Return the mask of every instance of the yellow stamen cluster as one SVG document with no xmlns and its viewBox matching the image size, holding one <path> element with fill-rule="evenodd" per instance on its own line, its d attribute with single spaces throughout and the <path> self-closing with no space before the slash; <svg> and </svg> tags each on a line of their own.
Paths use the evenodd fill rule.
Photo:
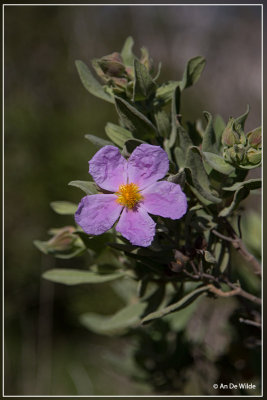
<svg viewBox="0 0 267 400">
<path fill-rule="evenodd" d="M 119 191 L 115 193 L 118 197 L 116 201 L 121 205 L 125 206 L 130 209 L 134 208 L 139 201 L 143 199 L 142 195 L 140 194 L 139 189 L 137 185 L 133 183 L 128 183 L 130 184 L 120 185 L 119 187 Z"/>
</svg>

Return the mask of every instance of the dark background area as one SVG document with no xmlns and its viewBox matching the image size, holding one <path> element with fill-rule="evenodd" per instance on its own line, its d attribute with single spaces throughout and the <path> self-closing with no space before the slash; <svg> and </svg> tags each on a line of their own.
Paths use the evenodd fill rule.
<svg viewBox="0 0 267 400">
<path fill-rule="evenodd" d="M 88 180 L 88 161 L 96 150 L 83 136 L 89 133 L 105 138 L 104 127 L 108 121 L 117 122 L 114 106 L 90 95 L 82 86 L 73 62 L 78 58 L 89 64 L 90 60 L 120 50 L 127 36 L 131 35 L 135 41 L 134 51 L 139 56 L 141 46 L 146 46 L 156 64 L 161 60 L 163 65 L 159 82 L 181 79 L 186 62 L 194 56 L 201 55 L 207 59 L 207 64 L 199 83 L 185 92 L 182 101 L 182 113 L 185 120 L 201 119 L 203 109 L 226 119 L 243 114 L 248 103 L 252 108 L 246 124 L 246 131 L 261 124 L 261 8 L 257 6 L 23 6 L 6 6 L 4 12 L 4 65 L 5 125 L 4 140 L 5 262 L 5 395 L 102 394 L 145 394 L 146 388 L 131 381 L 109 367 L 108 354 L 116 354 L 125 358 L 130 344 L 127 338 L 108 338 L 95 335 L 79 325 L 78 315 L 87 311 L 95 311 L 108 314 L 113 312 L 121 305 L 121 299 L 112 292 L 108 285 L 69 287 L 51 284 L 41 279 L 41 273 L 46 269 L 58 266 L 83 268 L 87 265 L 84 257 L 69 261 L 59 260 L 41 254 L 33 245 L 34 239 L 47 240 L 47 229 L 74 223 L 72 218 L 56 215 L 48 205 L 53 200 L 79 201 L 82 192 L 67 185 L 71 180 Z M 260 211 L 260 196 L 246 203 L 251 208 Z"/>
</svg>

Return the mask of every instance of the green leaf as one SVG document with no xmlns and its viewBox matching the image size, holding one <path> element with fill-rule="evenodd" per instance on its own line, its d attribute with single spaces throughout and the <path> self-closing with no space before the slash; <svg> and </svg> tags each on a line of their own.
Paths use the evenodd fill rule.
<svg viewBox="0 0 267 400">
<path fill-rule="evenodd" d="M 171 128 L 169 118 L 167 113 L 163 110 L 160 110 L 155 113 L 155 118 L 157 126 L 157 128 L 159 132 L 162 137 L 167 138 L 169 135 Z"/>
<path fill-rule="evenodd" d="M 179 81 L 170 81 L 168 82 L 163 84 L 157 88 L 156 93 L 156 97 L 154 101 L 154 105 L 156 106 L 158 105 L 162 106 L 168 103 L 172 99 L 174 91 L 179 84 Z"/>
<path fill-rule="evenodd" d="M 94 135 L 88 134 L 86 134 L 85 137 L 88 140 L 93 144 L 98 147 L 103 147 L 107 145 L 113 145 L 113 143 L 109 141 L 105 140 Z"/>
<path fill-rule="evenodd" d="M 88 195 L 96 194 L 98 193 L 96 185 L 94 182 L 86 181 L 82 181 L 78 180 L 76 181 L 72 181 L 67 184 L 71 186 L 77 187 L 83 191 Z"/>
<path fill-rule="evenodd" d="M 148 98 L 153 94 L 155 93 L 156 89 L 156 85 L 149 73 L 146 67 L 137 59 L 135 59 L 134 62 L 135 79 L 134 86 L 134 96 L 133 94 L 134 101 L 138 101 L 147 99 Z"/>
<path fill-rule="evenodd" d="M 234 191 L 238 190 L 243 187 L 247 187 L 249 190 L 253 190 L 261 188 L 262 184 L 262 180 L 260 179 L 251 179 L 246 181 L 240 182 L 238 182 L 233 185 L 229 187 L 223 187 L 224 190 L 230 191 Z"/>
<path fill-rule="evenodd" d="M 217 141 L 220 145 L 221 143 L 222 134 L 226 126 L 226 125 L 223 119 L 220 115 L 217 115 L 215 118 L 213 125 L 213 126 L 217 140 Z"/>
<path fill-rule="evenodd" d="M 235 168 L 230 164 L 225 161 L 224 158 L 214 153 L 203 151 L 203 156 L 204 154 L 205 159 L 212 168 L 221 173 L 226 175 L 230 175 L 231 173 L 235 171 Z"/>
<path fill-rule="evenodd" d="M 129 36 L 126 40 L 120 53 L 124 64 L 128 66 L 133 66 L 134 60 L 134 55 L 132 51 L 132 48 L 134 44 L 133 38 Z"/>
<path fill-rule="evenodd" d="M 92 284 L 108 282 L 124 277 L 124 272 L 118 272 L 110 274 L 97 274 L 94 272 L 84 270 L 72 269 L 51 269 L 42 274 L 42 277 L 50 281 L 60 283 L 67 285 L 86 284 Z"/>
<path fill-rule="evenodd" d="M 214 195 L 211 191 L 208 176 L 205 170 L 199 148 L 194 146 L 193 146 L 188 149 L 186 160 L 186 167 L 190 170 L 191 174 L 192 181 L 195 188 L 200 194 L 202 196 L 206 199 L 214 203 L 220 203 L 221 199 Z"/>
<path fill-rule="evenodd" d="M 173 147 L 176 141 L 177 135 L 177 131 L 178 127 L 182 128 L 179 123 L 177 117 L 179 113 L 180 107 L 180 100 L 181 92 L 179 86 L 175 89 L 175 90 L 173 94 L 172 101 L 171 115 L 172 127 L 170 136 L 169 141 L 169 148 Z M 180 137 L 180 133 L 179 131 L 179 135 Z"/>
<path fill-rule="evenodd" d="M 220 271 L 222 273 L 224 273 L 228 266 L 230 261 L 230 254 L 229 247 L 224 245 L 222 246 L 222 250 L 219 261 Z"/>
<path fill-rule="evenodd" d="M 186 68 L 183 75 L 183 78 L 180 84 L 180 89 L 183 90 L 188 87 L 192 86 L 193 84 L 197 82 L 204 68 L 206 62 L 204 58 L 202 56 L 198 56 L 188 61 Z"/>
<path fill-rule="evenodd" d="M 238 206 L 241 201 L 243 200 L 248 196 L 250 191 L 248 187 L 244 186 L 245 187 L 242 187 L 235 192 L 234 197 L 231 204 L 227 207 L 220 211 L 219 216 L 220 217 L 226 217 L 230 215 Z"/>
<path fill-rule="evenodd" d="M 160 318 L 173 312 L 176 311 L 180 310 L 184 308 L 188 305 L 192 303 L 195 299 L 201 295 L 210 288 L 208 287 L 210 286 L 201 286 L 191 292 L 184 297 L 180 300 L 175 303 L 174 303 L 155 312 L 149 314 L 144 317 L 141 322 L 142 323 L 148 322 L 155 319 Z"/>
<path fill-rule="evenodd" d="M 86 64 L 79 60 L 76 60 L 75 62 L 81 81 L 84 86 L 89 92 L 95 96 L 100 98 L 111 103 L 114 103 L 114 100 L 112 96 L 105 92 L 102 86 L 94 77 L 89 69 Z"/>
<path fill-rule="evenodd" d="M 35 240 L 33 243 L 39 250 L 45 254 L 50 254 L 57 258 L 62 259 L 70 259 L 76 257 L 80 255 L 85 252 L 85 246 L 84 248 L 83 244 L 75 245 L 71 246 L 71 248 L 66 250 L 67 251 L 54 249 L 50 244 L 49 241 L 43 241 Z"/>
<path fill-rule="evenodd" d="M 211 263 L 213 264 L 217 262 L 215 257 L 208 251 L 204 251 L 204 257 L 206 262 Z"/>
<path fill-rule="evenodd" d="M 184 188 L 186 178 L 186 174 L 183 168 L 181 168 L 177 174 L 173 175 L 168 175 L 170 176 L 166 179 L 170 182 L 172 182 L 178 184 L 183 188 Z"/>
<path fill-rule="evenodd" d="M 204 111 L 204 114 L 207 120 L 207 124 L 203 137 L 202 148 L 203 152 L 217 153 L 221 142 L 217 141 L 217 140 L 213 126 L 213 119 L 212 115 L 208 112 Z"/>
<path fill-rule="evenodd" d="M 63 215 L 73 215 L 76 211 L 78 207 L 78 205 L 74 203 L 65 201 L 55 201 L 50 203 L 51 208 L 57 213 Z"/>
<path fill-rule="evenodd" d="M 140 112 L 130 104 L 126 101 L 118 97 L 115 97 L 115 103 L 117 111 L 121 121 L 125 128 L 131 131 L 136 138 L 141 139 L 148 139 L 156 136 L 157 131 L 154 125 Z"/>
<path fill-rule="evenodd" d="M 238 125 L 240 125 L 242 130 L 244 131 L 244 126 L 249 113 L 250 109 L 249 105 L 247 105 L 247 109 L 246 112 L 239 117 L 235 118 L 235 126 L 237 129 Z"/>
<path fill-rule="evenodd" d="M 109 138 L 117 145 L 122 148 L 124 144 L 127 140 L 132 139 L 133 137 L 131 132 L 123 128 L 118 125 L 108 122 L 105 128 L 106 133 Z"/>
<path fill-rule="evenodd" d="M 87 313 L 80 316 L 80 322 L 88 329 L 96 333 L 106 335 L 111 335 L 115 334 L 124 333 L 128 328 L 135 327 L 138 323 L 140 321 L 140 317 L 144 311 L 147 303 L 137 303 L 129 305 L 122 309 L 112 316 L 106 316 L 93 313 Z"/>
</svg>

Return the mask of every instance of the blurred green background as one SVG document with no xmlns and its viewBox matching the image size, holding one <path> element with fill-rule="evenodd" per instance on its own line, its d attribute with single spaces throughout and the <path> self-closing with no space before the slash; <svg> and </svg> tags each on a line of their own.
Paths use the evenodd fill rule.
<svg viewBox="0 0 267 400">
<path fill-rule="evenodd" d="M 252 108 L 246 125 L 246 131 L 261 124 L 261 13 L 260 6 L 18 6 L 4 6 L 4 36 L 5 152 L 4 156 L 5 246 L 5 395 L 50 395 L 149 394 L 148 388 L 125 377 L 111 367 L 108 360 L 110 355 L 126 358 L 132 344 L 129 338 L 108 338 L 95 335 L 79 325 L 78 316 L 81 312 L 94 311 L 109 314 L 118 309 L 122 301 L 107 285 L 68 287 L 53 284 L 41 279 L 43 270 L 57 266 L 82 268 L 86 266 L 86 259 L 82 257 L 70 261 L 58 260 L 41 254 L 33 245 L 33 239 L 47 240 L 47 229 L 73 223 L 72 218 L 56 215 L 48 205 L 53 200 L 67 200 L 78 202 L 82 195 L 78 189 L 67 185 L 71 180 L 88 180 L 88 161 L 96 150 L 83 136 L 89 133 L 104 137 L 104 127 L 108 121 L 117 122 L 114 106 L 90 95 L 81 85 L 74 63 L 77 58 L 89 64 L 90 60 L 120 50 L 127 36 L 131 35 L 135 41 L 134 51 L 138 56 L 141 47 L 146 45 L 156 64 L 162 60 L 163 66 L 160 81 L 180 79 L 188 58 L 201 55 L 207 59 L 207 66 L 198 84 L 186 91 L 182 100 L 182 113 L 185 119 L 192 120 L 202 117 L 202 110 L 221 115 L 225 119 L 243 114 L 248 102 Z M 252 200 L 247 201 L 247 206 L 260 212 L 260 196 L 252 196 Z"/>
</svg>

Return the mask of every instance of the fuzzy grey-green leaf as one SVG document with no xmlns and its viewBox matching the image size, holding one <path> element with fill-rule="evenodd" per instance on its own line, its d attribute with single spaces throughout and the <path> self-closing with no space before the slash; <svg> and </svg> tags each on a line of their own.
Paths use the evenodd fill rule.
<svg viewBox="0 0 267 400">
<path fill-rule="evenodd" d="M 78 207 L 77 204 L 71 202 L 63 201 L 55 201 L 50 203 L 51 208 L 57 213 L 63 215 L 73 215 L 76 211 Z"/>
<path fill-rule="evenodd" d="M 134 55 L 132 51 L 132 48 L 134 44 L 134 41 L 132 37 L 130 35 L 126 40 L 121 51 L 121 56 L 123 61 L 125 65 L 129 66 L 133 66 L 134 59 Z"/>
<path fill-rule="evenodd" d="M 199 148 L 195 146 L 193 146 L 188 149 L 185 166 L 190 170 L 191 174 L 192 181 L 195 188 L 200 194 L 202 196 L 209 201 L 216 203 L 220 203 L 221 199 L 211 192 L 210 184 L 209 181 L 208 176 L 205 170 Z"/>
<path fill-rule="evenodd" d="M 131 304 L 120 310 L 115 314 L 111 316 L 106 316 L 93 313 L 89 313 L 83 314 L 80 318 L 81 323 L 87 328 L 95 333 L 107 335 L 112 335 L 118 333 L 122 333 L 128 328 L 136 326 L 140 320 L 140 317 L 144 311 L 146 307 L 146 303 L 138 303 L 134 304 Z"/>
<path fill-rule="evenodd" d="M 198 81 L 203 70 L 206 62 L 203 56 L 197 56 L 188 61 L 187 65 L 183 75 L 183 78 L 180 84 L 180 89 L 183 90 L 186 88 L 191 86 Z"/>
<path fill-rule="evenodd" d="M 84 86 L 89 92 L 95 96 L 100 98 L 111 103 L 114 103 L 114 100 L 112 96 L 105 92 L 102 86 L 94 77 L 89 69 L 86 64 L 79 60 L 76 60 L 75 64 L 79 74 L 81 81 Z"/>
<path fill-rule="evenodd" d="M 261 188 L 262 182 L 262 180 L 260 179 L 252 179 L 241 182 L 237 182 L 233 185 L 228 187 L 223 187 L 224 190 L 229 191 L 236 191 L 243 187 L 247 187 L 249 190 L 253 190 Z"/>
<path fill-rule="evenodd" d="M 125 142 L 130 139 L 133 139 L 133 136 L 131 132 L 126 129 L 121 127 L 121 126 L 108 122 L 105 128 L 106 133 L 109 138 L 117 145 L 122 148 Z"/>
<path fill-rule="evenodd" d="M 148 118 L 139 111 L 129 103 L 121 98 L 115 96 L 115 103 L 118 114 L 121 121 L 125 128 L 132 132 L 134 136 L 138 139 L 147 139 L 151 138 L 155 136 L 157 132 L 156 127 L 150 122 Z"/>
<path fill-rule="evenodd" d="M 97 194 L 98 192 L 96 186 L 97 185 L 93 182 L 87 181 L 82 181 L 78 180 L 76 181 L 72 181 L 67 184 L 71 186 L 77 187 L 83 191 L 88 195 Z"/>
<path fill-rule="evenodd" d="M 137 101 L 144 100 L 152 95 L 156 90 L 156 85 L 149 73 L 149 72 L 145 66 L 137 59 L 135 59 L 134 62 L 135 79 L 134 88 L 134 101 Z"/>
<path fill-rule="evenodd" d="M 204 154 L 205 159 L 212 168 L 221 173 L 226 175 L 230 175 L 231 173 L 235 171 L 235 168 L 230 164 L 225 161 L 224 158 L 214 153 L 203 151 L 203 156 Z"/>
<path fill-rule="evenodd" d="M 249 194 L 250 190 L 245 186 L 243 186 L 235 192 L 234 197 L 231 204 L 227 207 L 220 211 L 219 216 L 220 217 L 226 217 L 230 215 L 238 206 L 240 202 L 246 198 Z"/>
<path fill-rule="evenodd" d="M 42 276 L 44 278 L 51 281 L 64 284 L 66 285 L 87 284 L 89 283 L 92 284 L 102 283 L 112 281 L 116 279 L 122 278 L 125 274 L 122 272 L 117 272 L 110 274 L 98 274 L 94 272 L 84 270 L 72 269 L 63 269 L 52 269 L 45 272 Z"/>
<path fill-rule="evenodd" d="M 96 146 L 100 148 L 105 146 L 108 145 L 112 145 L 113 143 L 104 139 L 101 138 L 94 135 L 88 134 L 86 134 L 85 137 L 88 140 L 93 144 Z"/>
</svg>

